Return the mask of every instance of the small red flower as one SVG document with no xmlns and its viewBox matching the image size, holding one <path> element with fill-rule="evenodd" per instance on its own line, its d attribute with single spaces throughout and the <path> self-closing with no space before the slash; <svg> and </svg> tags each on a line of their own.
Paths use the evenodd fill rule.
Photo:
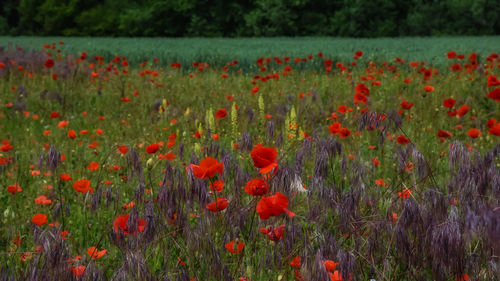
<svg viewBox="0 0 500 281">
<path fill-rule="evenodd" d="M 452 136 L 453 136 L 450 132 L 443 130 L 439 130 L 437 134 L 438 137 L 443 138 L 448 138 Z"/>
<path fill-rule="evenodd" d="M 259 172 L 265 174 L 269 172 L 278 167 L 278 163 L 276 161 L 277 152 L 276 148 L 270 147 L 265 147 L 258 143 L 252 150 L 250 154 L 252 159 L 254 163 L 254 167 L 261 169 Z"/>
<path fill-rule="evenodd" d="M 273 216 L 278 216 L 285 212 L 286 212 L 289 217 L 294 217 L 295 213 L 292 212 L 287 209 L 289 202 L 288 198 L 284 195 L 279 192 L 276 192 L 275 195 L 270 196 L 262 197 L 258 203 L 257 202 L 256 210 L 259 215 L 260 219 L 265 220 Z"/>
<path fill-rule="evenodd" d="M 91 258 L 95 260 L 100 258 L 106 254 L 107 252 L 108 251 L 104 249 L 100 251 L 95 247 L 89 247 L 87 251 L 87 253 Z"/>
<path fill-rule="evenodd" d="M 488 88 L 493 86 L 497 86 L 500 85 L 500 80 L 498 80 L 495 76 L 491 75 L 489 75 L 487 81 L 487 86 Z"/>
<path fill-rule="evenodd" d="M 260 231 L 261 233 L 266 234 L 269 240 L 276 242 L 282 239 L 284 233 L 285 225 L 282 224 L 276 228 L 274 228 L 271 226 L 266 229 L 267 228 L 261 228 Z"/>
<path fill-rule="evenodd" d="M 223 210 L 226 209 L 229 203 L 228 199 L 224 198 L 217 198 L 217 200 L 206 205 L 206 208 L 214 212 L 218 212 Z"/>
<path fill-rule="evenodd" d="M 224 185 L 224 181 L 220 180 L 217 180 L 211 183 L 210 184 L 210 189 L 217 192 L 222 192 Z"/>
<path fill-rule="evenodd" d="M 32 222 L 37 225 L 40 226 L 41 226 L 47 223 L 47 216 L 45 214 L 39 213 L 37 214 L 35 214 L 32 218 Z"/>
<path fill-rule="evenodd" d="M 403 135 L 402 135 L 398 137 L 397 140 L 398 143 L 404 145 L 406 145 L 410 143 L 410 140 Z"/>
<path fill-rule="evenodd" d="M 159 149 L 160 148 L 158 144 L 156 143 L 154 144 L 148 145 L 146 148 L 146 152 L 149 154 L 153 154 L 157 152 Z"/>
<path fill-rule="evenodd" d="M 481 131 L 475 128 L 471 128 L 471 129 L 467 131 L 467 135 L 470 137 L 475 139 L 476 138 L 480 136 L 481 135 L 482 135 Z"/>
<path fill-rule="evenodd" d="M 428 85 L 424 87 L 424 91 L 429 92 L 433 92 L 434 91 L 434 87 L 429 85 Z"/>
<path fill-rule="evenodd" d="M 330 272 L 333 272 L 339 263 L 337 263 L 331 260 L 327 260 L 323 261 L 323 263 L 325 267 L 326 270 Z"/>
<path fill-rule="evenodd" d="M 50 69 L 51 68 L 53 67 L 55 63 L 53 59 L 47 59 L 45 62 L 45 67 Z"/>
<path fill-rule="evenodd" d="M 22 192 L 21 186 L 18 184 L 12 184 L 14 185 L 10 185 L 7 187 L 7 191 L 13 195 L 16 193 L 21 192 Z"/>
<path fill-rule="evenodd" d="M 299 256 L 295 256 L 290 263 L 289 263 L 292 268 L 300 268 L 301 266 L 301 257 Z"/>
<path fill-rule="evenodd" d="M 256 179 L 253 179 L 248 182 L 247 183 L 245 187 L 245 192 L 253 196 L 262 196 L 268 193 L 268 186 L 267 182 L 259 178 L 254 178 Z"/>
<path fill-rule="evenodd" d="M 84 179 L 76 181 L 73 184 L 73 189 L 78 192 L 85 193 L 90 192 L 88 191 L 93 192 L 93 188 L 90 187 L 90 180 Z"/>
<path fill-rule="evenodd" d="M 216 112 L 215 117 L 215 118 L 220 119 L 224 118 L 225 116 L 226 118 L 227 113 L 226 109 L 222 108 L 224 109 L 220 109 Z"/>
<path fill-rule="evenodd" d="M 406 100 L 403 100 L 400 105 L 401 107 L 402 108 L 406 110 L 407 110 L 413 107 L 414 103 L 411 103 Z"/>
<path fill-rule="evenodd" d="M 401 198 L 405 199 L 409 198 L 412 192 L 410 189 L 406 188 L 402 191 L 404 192 L 398 192 L 398 196 Z"/>
<path fill-rule="evenodd" d="M 233 240 L 226 244 L 225 243 L 225 247 L 230 253 L 234 254 L 238 254 L 242 251 L 244 247 L 244 243 L 240 241 L 235 241 Z"/>
<path fill-rule="evenodd" d="M 332 135 L 335 135 L 339 133 L 341 129 L 341 123 L 339 122 L 335 122 L 330 125 L 329 126 L 329 130 Z"/>
<path fill-rule="evenodd" d="M 81 266 L 72 266 L 70 267 L 70 271 L 71 271 L 73 276 L 76 277 L 83 275 L 85 271 L 86 268 L 87 267 L 79 265 Z"/>
<path fill-rule="evenodd" d="M 215 176 L 216 173 L 222 174 L 223 172 L 223 164 L 218 162 L 217 160 L 211 157 L 207 157 L 201 161 L 200 165 L 190 164 L 186 169 L 190 168 L 194 176 L 198 178 L 205 179 L 211 178 Z"/>
<path fill-rule="evenodd" d="M 70 130 L 69 132 L 68 130 L 67 136 L 72 139 L 75 139 L 76 138 L 76 134 L 75 130 Z"/>
<path fill-rule="evenodd" d="M 449 98 L 450 99 L 445 99 L 443 102 L 443 106 L 447 108 L 451 108 L 455 105 L 456 101 L 455 99 Z"/>
<path fill-rule="evenodd" d="M 469 106 L 467 105 L 462 105 L 457 111 L 457 115 L 460 117 L 464 116 L 469 110 Z"/>
<path fill-rule="evenodd" d="M 128 229 L 127 225 L 130 214 L 124 214 L 119 216 L 118 216 L 113 223 L 113 228 L 115 233 L 121 232 L 126 235 L 134 235 L 135 233 L 136 232 L 130 233 Z M 137 228 L 137 232 L 142 232 L 144 231 L 147 224 L 147 222 L 141 218 L 139 218 L 137 222 L 138 223 Z"/>
<path fill-rule="evenodd" d="M 71 176 L 68 174 L 62 174 L 59 176 L 62 181 L 68 181 L 73 180 Z"/>
<path fill-rule="evenodd" d="M 349 132 L 351 131 L 346 128 L 341 128 L 339 134 L 339 135 L 341 138 L 345 138 L 349 137 L 351 133 Z"/>
<path fill-rule="evenodd" d="M 120 145 L 118 149 L 121 154 L 126 154 L 128 151 L 128 147 L 124 145 Z"/>
</svg>

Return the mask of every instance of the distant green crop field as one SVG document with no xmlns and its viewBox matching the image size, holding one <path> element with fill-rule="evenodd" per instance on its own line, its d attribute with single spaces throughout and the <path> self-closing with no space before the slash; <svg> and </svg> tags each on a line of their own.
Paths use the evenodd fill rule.
<svg viewBox="0 0 500 281">
<path fill-rule="evenodd" d="M 162 64 L 177 62 L 184 64 L 190 64 L 195 61 L 204 62 L 217 67 L 230 61 L 238 60 L 243 69 L 255 64 L 255 60 L 260 57 L 283 57 L 288 56 L 292 59 L 299 57 L 303 58 L 308 55 L 315 55 L 319 52 L 323 53 L 325 57 L 344 62 L 352 60 L 355 51 L 362 50 L 365 54 L 362 59 L 380 62 L 391 61 L 398 57 L 408 61 L 425 61 L 435 66 L 443 65 L 446 61 L 446 51 L 452 50 L 465 55 L 475 52 L 483 58 L 491 53 L 500 51 L 500 36 L 491 36 L 489 37 L 452 37 L 432 38 L 424 37 L 364 39 L 307 37 L 291 38 L 244 38 L 238 39 L 216 38 L 103 38 L 69 37 L 0 37 L 0 46 L 17 45 L 27 48 L 40 49 L 45 44 L 64 42 L 62 49 L 66 54 L 75 54 L 84 51 L 91 55 L 100 55 L 107 59 L 117 55 L 126 57 L 132 63 L 137 63 L 158 58 Z"/>
</svg>

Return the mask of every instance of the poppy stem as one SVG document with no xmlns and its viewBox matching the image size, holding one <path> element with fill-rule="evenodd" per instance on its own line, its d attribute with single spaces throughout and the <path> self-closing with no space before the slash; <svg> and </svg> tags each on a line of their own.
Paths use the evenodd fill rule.
<svg viewBox="0 0 500 281">
<path fill-rule="evenodd" d="M 252 232 L 253 228 L 253 223 L 255 218 L 256 212 L 256 206 L 258 201 L 256 199 L 255 201 L 255 205 L 253 209 L 254 209 L 252 216 L 250 227 L 246 237 L 245 241 L 249 241 L 248 240 Z"/>
</svg>

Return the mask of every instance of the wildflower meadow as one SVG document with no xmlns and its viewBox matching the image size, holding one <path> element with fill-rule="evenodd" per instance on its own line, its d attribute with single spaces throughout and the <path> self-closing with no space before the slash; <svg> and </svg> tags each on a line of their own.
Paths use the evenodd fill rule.
<svg viewBox="0 0 500 281">
<path fill-rule="evenodd" d="M 163 51 L 164 56 L 157 56 L 153 47 L 142 53 L 139 47 L 129 56 L 113 48 L 104 53 L 60 39 L 41 38 L 35 43 L 3 44 L 0 51 L 0 280 L 222 280 L 227 281 L 292 280 L 329 281 L 352 280 L 441 280 L 445 281 L 500 280 L 500 50 L 467 48 L 441 42 L 441 48 L 417 58 L 403 48 L 390 52 L 352 47 L 339 54 L 311 45 L 291 52 L 270 50 L 250 56 L 218 53 L 206 60 L 197 52 L 188 57 Z"/>
</svg>

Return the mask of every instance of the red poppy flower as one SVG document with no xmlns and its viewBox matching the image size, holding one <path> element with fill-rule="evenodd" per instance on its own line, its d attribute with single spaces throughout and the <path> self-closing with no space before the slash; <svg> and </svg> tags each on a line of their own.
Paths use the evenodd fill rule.
<svg viewBox="0 0 500 281">
<path fill-rule="evenodd" d="M 500 85 L 500 80 L 498 80 L 495 76 L 491 75 L 489 75 L 487 81 L 487 86 L 488 88 L 493 86 L 497 86 Z"/>
<path fill-rule="evenodd" d="M 9 185 L 7 189 L 7 191 L 13 195 L 16 193 L 21 192 L 22 192 L 21 186 L 18 184 L 12 184 L 14 185 Z"/>
<path fill-rule="evenodd" d="M 406 188 L 402 191 L 404 192 L 398 192 L 398 196 L 401 198 L 405 199 L 409 198 L 412 192 L 410 189 Z"/>
<path fill-rule="evenodd" d="M 404 145 L 406 145 L 410 143 L 410 140 L 403 135 L 402 135 L 398 137 L 397 140 L 398 143 Z"/>
<path fill-rule="evenodd" d="M 379 186 L 388 186 L 388 184 L 381 178 L 376 180 L 375 179 L 375 184 Z"/>
<path fill-rule="evenodd" d="M 329 276 L 330 274 L 330 280 L 333 281 L 343 281 L 341 273 L 337 270 L 335 270 L 332 274 L 330 271 Z M 352 280 L 352 274 L 353 273 L 349 274 L 349 280 Z"/>
<path fill-rule="evenodd" d="M 51 68 L 53 67 L 55 63 L 53 59 L 47 59 L 45 62 L 45 67 L 47 68 Z"/>
<path fill-rule="evenodd" d="M 354 104 L 361 103 L 366 104 L 367 100 L 367 97 L 364 95 L 360 93 L 356 93 L 354 96 Z"/>
<path fill-rule="evenodd" d="M 251 180 L 246 184 L 245 188 L 245 192 L 253 196 L 261 196 L 268 193 L 268 187 L 267 182 L 259 178 L 256 178 Z"/>
<path fill-rule="evenodd" d="M 438 137 L 443 138 L 448 138 L 452 136 L 453 136 L 450 132 L 443 130 L 439 130 L 437 134 Z"/>
<path fill-rule="evenodd" d="M 428 85 L 424 87 L 424 91 L 429 92 L 433 92 L 434 91 L 434 87 L 429 85 Z"/>
<path fill-rule="evenodd" d="M 45 195 L 41 195 L 34 199 L 34 203 L 38 205 L 49 205 L 53 202 L 52 201 L 48 199 Z"/>
<path fill-rule="evenodd" d="M 272 226 L 271 226 L 266 229 L 267 228 L 261 228 L 260 231 L 261 233 L 266 234 L 269 240 L 276 242 L 282 239 L 284 233 L 285 225 L 283 224 L 274 229 Z"/>
<path fill-rule="evenodd" d="M 456 52 L 454 51 L 449 51 L 447 54 L 447 58 L 450 59 L 456 58 L 457 56 Z"/>
<path fill-rule="evenodd" d="M 60 121 L 57 126 L 60 128 L 62 128 L 66 127 L 69 123 L 69 121 L 65 120 L 61 121 Z"/>
<path fill-rule="evenodd" d="M 91 171 L 95 171 L 99 169 L 100 165 L 99 163 L 92 161 L 91 161 L 87 167 L 87 169 Z"/>
<path fill-rule="evenodd" d="M 335 122 L 333 123 L 328 127 L 331 134 L 335 135 L 339 133 L 341 128 L 341 123 L 339 122 Z"/>
<path fill-rule="evenodd" d="M 491 128 L 497 124 L 497 120 L 494 118 L 490 118 L 489 120 L 488 118 L 487 127 L 490 128 Z"/>
<path fill-rule="evenodd" d="M 115 233 L 118 233 L 120 230 L 123 234 L 128 235 L 134 235 L 135 233 L 136 232 L 130 233 L 128 230 L 127 223 L 130 215 L 128 214 L 124 214 L 119 216 L 118 216 L 113 223 L 113 228 Z M 138 222 L 137 228 L 137 232 L 142 232 L 144 231 L 147 224 L 147 222 L 141 218 L 139 218 L 137 224 Z"/>
<path fill-rule="evenodd" d="M 68 174 L 62 174 L 59 176 L 62 181 L 68 181 L 73 180 L 71 176 Z"/>
<path fill-rule="evenodd" d="M 216 181 L 210 183 L 210 189 L 217 192 L 222 192 L 224 185 L 224 181 L 220 180 L 216 180 Z"/>
<path fill-rule="evenodd" d="M 301 266 L 301 257 L 299 256 L 295 256 L 290 263 L 289 263 L 292 268 L 300 268 Z"/>
<path fill-rule="evenodd" d="M 346 128 L 341 128 L 339 132 L 339 136 L 342 138 L 345 138 L 350 136 L 350 130 L 349 130 Z"/>
<path fill-rule="evenodd" d="M 40 226 L 41 226 L 47 223 L 47 216 L 45 214 L 39 213 L 37 214 L 35 214 L 32 218 L 32 222 L 37 225 Z"/>
<path fill-rule="evenodd" d="M 411 108 L 412 106 L 413 108 L 414 103 L 411 103 L 406 100 L 403 100 L 400 105 L 403 109 L 407 110 Z"/>
<path fill-rule="evenodd" d="M 238 254 L 242 251 L 244 247 L 244 243 L 240 241 L 237 241 L 237 242 L 233 240 L 226 244 L 225 243 L 225 247 L 230 253 L 234 254 Z"/>
<path fill-rule="evenodd" d="M 500 136 L 500 123 L 497 123 L 497 124 L 491 127 L 488 132 L 493 135 Z"/>
<path fill-rule="evenodd" d="M 197 138 L 201 138 L 201 133 L 198 131 L 197 131 L 192 135 Z"/>
<path fill-rule="evenodd" d="M 457 100 L 453 99 L 449 98 L 451 99 L 445 99 L 443 102 L 443 106 L 447 108 L 451 108 L 455 105 L 456 101 Z"/>
<path fill-rule="evenodd" d="M 257 202 L 256 210 L 260 217 L 260 219 L 265 220 L 272 216 L 279 216 L 285 211 L 289 217 L 293 217 L 296 215 L 287 209 L 289 202 L 288 198 L 284 195 L 277 191 L 276 194 L 271 196 L 262 197 L 258 203 Z"/>
<path fill-rule="evenodd" d="M 76 181 L 73 184 L 73 189 L 78 192 L 85 193 L 90 192 L 88 191 L 93 192 L 93 188 L 90 187 L 90 180 L 84 179 Z"/>
<path fill-rule="evenodd" d="M 457 115 L 460 117 L 464 116 L 469 110 L 469 106 L 467 105 L 462 105 L 457 111 Z"/>
<path fill-rule="evenodd" d="M 356 93 L 358 93 L 368 96 L 370 95 L 370 91 L 368 87 L 362 83 L 355 85 L 355 89 Z"/>
<path fill-rule="evenodd" d="M 72 266 L 70 267 L 70 271 L 71 271 L 73 276 L 76 277 L 83 275 L 85 271 L 86 267 L 81 265 L 79 266 Z"/>
<path fill-rule="evenodd" d="M 11 150 L 12 148 L 13 150 L 13 146 L 8 143 L 3 144 L 1 147 L 0 145 L 0 150 L 4 152 L 7 152 Z"/>
<path fill-rule="evenodd" d="M 156 143 L 154 144 L 148 145 L 146 148 L 146 152 L 149 154 L 153 154 L 157 152 L 159 149 L 160 148 L 158 144 Z"/>
<path fill-rule="evenodd" d="M 325 267 L 326 270 L 330 272 L 333 272 L 339 263 L 337 263 L 331 260 L 327 260 L 323 261 L 323 263 Z"/>
<path fill-rule="evenodd" d="M 171 153 L 168 153 L 164 155 L 162 154 L 161 153 L 158 157 L 158 159 L 162 160 L 161 159 L 171 160 L 175 158 L 175 154 Z"/>
<path fill-rule="evenodd" d="M 120 145 L 118 149 L 120 153 L 125 154 L 128 152 L 128 147 L 124 145 Z"/>
<path fill-rule="evenodd" d="M 223 170 L 223 164 L 218 162 L 217 160 L 211 157 L 207 157 L 201 161 L 199 165 L 190 164 L 186 169 L 190 168 L 194 176 L 198 178 L 205 179 L 211 178 L 214 177 L 215 173 L 217 173 L 222 174 Z"/>
<path fill-rule="evenodd" d="M 493 90 L 487 94 L 487 97 L 496 101 L 497 102 L 499 102 L 500 100 L 500 88 L 497 88 Z"/>
<path fill-rule="evenodd" d="M 475 139 L 476 138 L 481 135 L 482 135 L 481 131 L 475 128 L 471 128 L 471 129 L 467 131 L 467 135 L 470 137 Z"/>
<path fill-rule="evenodd" d="M 254 167 L 261 169 L 259 172 L 264 174 L 270 172 L 273 168 L 277 168 L 279 166 L 276 162 L 277 151 L 276 148 L 270 147 L 265 147 L 258 143 L 251 151 L 250 155 L 254 163 Z"/>
<path fill-rule="evenodd" d="M 104 249 L 100 251 L 95 247 L 89 247 L 87 251 L 87 253 L 91 258 L 95 260 L 100 258 L 106 254 L 107 252 L 108 251 Z"/>
<path fill-rule="evenodd" d="M 222 108 L 224 109 L 220 109 L 216 112 L 215 117 L 215 118 L 220 119 L 224 118 L 225 116 L 226 118 L 227 113 L 226 109 Z"/>
<path fill-rule="evenodd" d="M 217 200 L 206 205 L 206 208 L 214 212 L 222 211 L 222 210 L 226 209 L 229 203 L 228 199 L 224 198 L 217 198 Z"/>
<path fill-rule="evenodd" d="M 70 130 L 69 132 L 68 130 L 67 136 L 72 139 L 75 139 L 76 138 L 76 134 L 75 130 Z"/>
</svg>

